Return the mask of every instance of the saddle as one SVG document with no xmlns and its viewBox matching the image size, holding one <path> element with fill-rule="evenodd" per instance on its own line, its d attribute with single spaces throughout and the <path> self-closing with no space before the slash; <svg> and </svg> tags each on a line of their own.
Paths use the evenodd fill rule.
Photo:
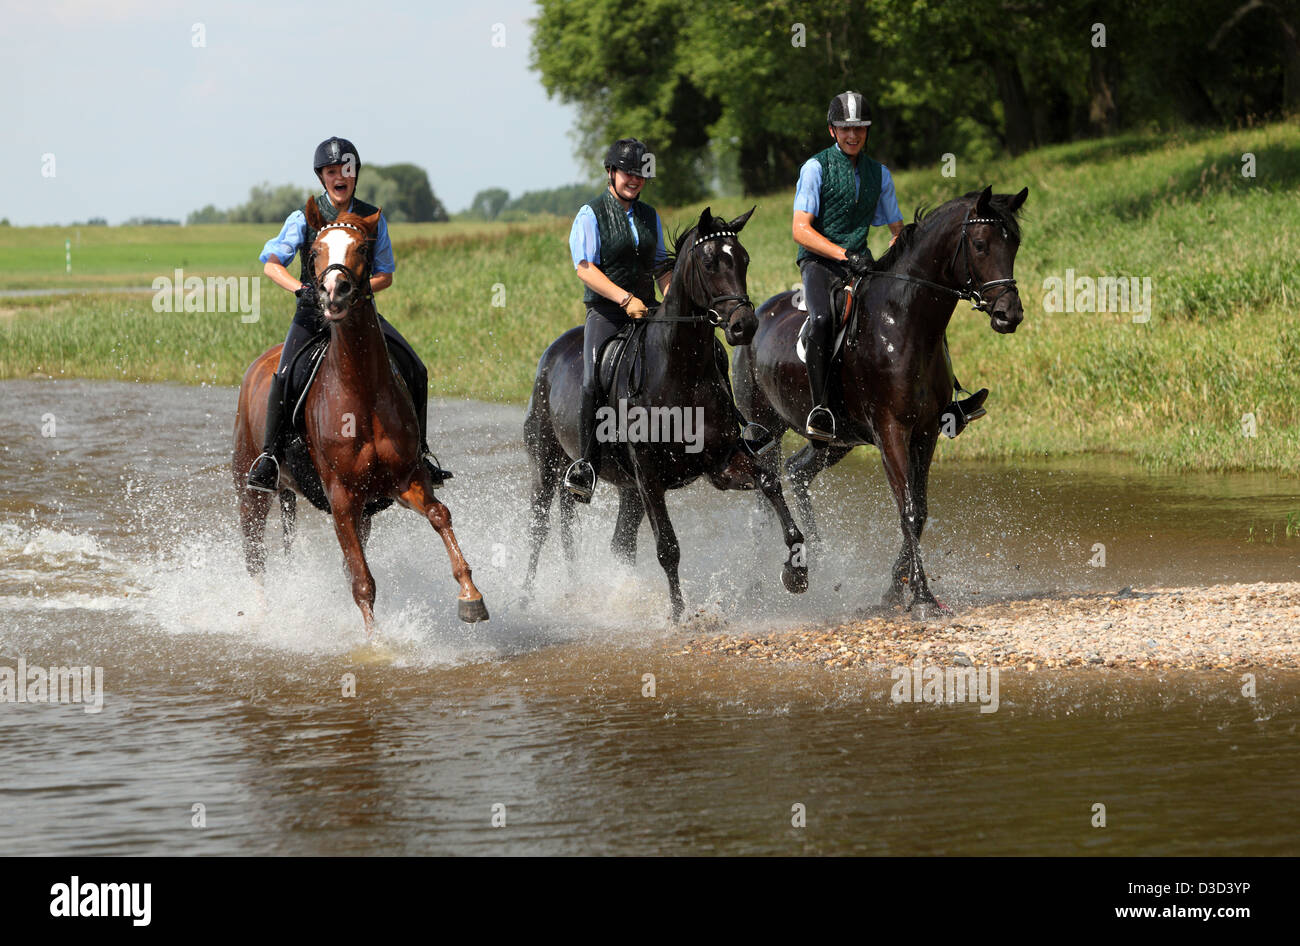
<svg viewBox="0 0 1300 946">
<path fill-rule="evenodd" d="M 846 338 L 856 337 L 856 323 L 860 316 L 860 311 L 865 309 L 865 299 L 858 298 L 850 311 L 846 312 L 853 300 L 850 293 L 851 285 L 841 280 L 836 280 L 832 286 L 831 302 L 837 328 L 831 361 L 832 367 L 840 361 Z M 796 345 L 797 356 L 801 362 L 806 362 L 806 352 L 811 330 L 811 316 L 805 318 L 798 334 Z M 802 291 L 797 296 L 798 301 L 797 310 L 807 311 L 807 306 Z M 862 296 L 866 288 L 860 284 L 857 296 Z"/>
<path fill-rule="evenodd" d="M 291 429 L 296 436 L 305 436 L 305 401 L 319 371 L 330 340 L 330 332 L 327 328 L 321 330 L 303 345 L 286 372 L 284 396 L 286 406 L 291 408 Z M 414 380 L 406 376 L 401 368 L 401 362 L 395 354 L 393 345 L 384 337 L 388 346 L 389 364 L 395 376 L 402 380 L 409 392 L 413 390 Z"/>
<path fill-rule="evenodd" d="M 625 360 L 630 358 L 628 373 L 628 396 L 634 396 L 639 393 L 644 376 L 644 334 L 647 324 L 643 321 L 633 321 L 622 327 L 604 343 L 597 356 L 597 378 L 600 402 L 608 404 L 615 393 L 615 386 L 619 371 Z"/>
<path fill-rule="evenodd" d="M 328 513 L 332 511 L 306 444 L 305 413 L 305 400 L 319 371 L 331 337 L 329 329 L 325 328 L 312 337 L 298 352 L 285 374 L 284 400 L 291 413 L 283 460 L 305 497 L 317 508 Z M 395 375 L 403 381 L 409 391 L 413 389 L 413 380 L 405 376 L 399 366 L 401 362 L 395 356 L 390 342 L 389 347 L 389 363 Z M 369 501 L 365 507 L 366 514 L 371 515 L 392 505 L 393 499 L 383 498 Z"/>
</svg>

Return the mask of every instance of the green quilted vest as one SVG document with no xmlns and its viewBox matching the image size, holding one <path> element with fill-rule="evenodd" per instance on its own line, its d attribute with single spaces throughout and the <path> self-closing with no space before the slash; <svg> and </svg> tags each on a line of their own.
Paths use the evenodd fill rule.
<svg viewBox="0 0 1300 946">
<path fill-rule="evenodd" d="M 655 305 L 653 270 L 658 240 L 656 224 L 657 216 L 653 208 L 637 199 L 632 206 L 637 235 L 635 242 L 623 204 L 607 189 L 588 203 L 595 216 L 600 246 L 600 269 L 614 284 L 632 292 L 648 306 Z M 584 302 L 588 307 L 610 302 L 588 287 L 584 293 Z"/>
<path fill-rule="evenodd" d="M 813 227 L 831 241 L 849 251 L 865 252 L 868 232 L 881 191 L 882 165 L 863 154 L 859 155 L 860 187 L 855 199 L 854 169 L 851 160 L 833 145 L 814 156 L 822 168 L 819 215 L 813 219 Z M 801 246 L 797 258 L 799 262 L 818 255 Z"/>
<path fill-rule="evenodd" d="M 303 242 L 299 251 L 302 264 L 300 282 L 308 282 L 307 264 L 310 253 L 319 231 L 312 229 L 309 222 L 305 228 Z M 333 204 L 325 194 L 315 196 L 316 204 L 327 223 L 332 223 L 338 218 L 339 213 Z M 373 214 L 380 209 L 354 197 L 350 212 L 363 217 Z M 373 274 L 375 241 L 373 236 L 367 241 L 366 248 L 368 266 Z"/>
</svg>

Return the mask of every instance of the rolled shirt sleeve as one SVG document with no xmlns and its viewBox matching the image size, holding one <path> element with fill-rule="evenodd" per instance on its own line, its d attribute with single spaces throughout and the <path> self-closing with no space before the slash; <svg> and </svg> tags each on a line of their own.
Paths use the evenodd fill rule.
<svg viewBox="0 0 1300 946">
<path fill-rule="evenodd" d="M 805 162 L 801 169 L 797 186 L 793 211 L 810 213 L 815 219 L 818 215 L 820 208 L 820 194 L 822 179 L 822 167 L 815 157 Z"/>
<path fill-rule="evenodd" d="M 389 273 L 394 273 L 396 268 L 394 253 L 389 233 L 386 217 L 381 214 L 378 223 L 375 241 L 373 270 L 376 274 Z"/>
<path fill-rule="evenodd" d="M 657 270 L 667 260 L 667 254 L 663 234 L 662 220 L 656 211 L 657 246 L 654 263 Z"/>
<path fill-rule="evenodd" d="M 305 214 L 299 209 L 288 216 L 279 234 L 266 243 L 259 257 L 259 262 L 266 263 L 273 254 L 283 266 L 288 266 L 300 248 L 306 229 Z"/>
<path fill-rule="evenodd" d="M 600 266 L 600 251 L 598 230 L 594 213 L 588 205 L 583 205 L 576 215 L 572 225 L 569 240 L 572 261 L 575 269 L 584 261 L 596 266 Z"/>
<path fill-rule="evenodd" d="M 872 225 L 881 226 L 902 222 L 903 218 L 899 209 L 893 179 L 888 169 L 882 163 L 881 190 L 872 221 Z"/>
</svg>

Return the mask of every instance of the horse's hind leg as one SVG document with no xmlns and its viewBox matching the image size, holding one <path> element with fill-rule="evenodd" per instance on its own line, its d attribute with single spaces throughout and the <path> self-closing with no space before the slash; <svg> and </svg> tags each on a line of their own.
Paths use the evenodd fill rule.
<svg viewBox="0 0 1300 946">
<path fill-rule="evenodd" d="M 458 598 L 458 613 L 461 620 L 467 623 L 488 620 L 489 616 L 481 594 L 473 582 L 471 570 L 460 549 L 452 527 L 451 515 L 446 506 L 437 499 L 422 477 L 413 482 L 398 498 L 403 505 L 416 511 L 427 519 L 442 539 L 449 555 L 453 575 L 460 587 L 460 594 Z"/>
<path fill-rule="evenodd" d="M 278 495 L 280 507 L 284 550 L 287 555 L 291 550 L 296 532 L 296 494 L 291 490 L 281 490 Z"/>
<path fill-rule="evenodd" d="M 241 531 L 246 568 L 250 576 L 260 583 L 264 574 L 266 562 L 265 527 L 270 505 L 270 493 L 242 488 L 239 490 Z"/>
<path fill-rule="evenodd" d="M 851 451 L 851 447 L 839 445 L 816 447 L 809 443 L 791 457 L 786 466 L 790 479 L 792 492 L 799 517 L 805 522 L 808 536 L 814 542 L 820 541 L 820 534 L 817 526 L 810 495 L 811 484 L 819 473 L 837 463 Z"/>
<path fill-rule="evenodd" d="M 637 490 L 633 487 L 621 489 L 618 515 L 611 546 L 611 550 L 615 556 L 630 566 L 635 564 L 636 557 L 637 535 L 640 524 L 645 515 L 645 507 Z"/>
</svg>

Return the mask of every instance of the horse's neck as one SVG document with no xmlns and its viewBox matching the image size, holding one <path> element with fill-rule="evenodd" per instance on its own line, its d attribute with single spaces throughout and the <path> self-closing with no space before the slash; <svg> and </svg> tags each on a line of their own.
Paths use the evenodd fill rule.
<svg viewBox="0 0 1300 946">
<path fill-rule="evenodd" d="M 362 390 L 374 391 L 390 374 L 386 343 L 372 301 L 367 299 L 359 304 L 360 308 L 343 321 L 332 324 L 332 340 L 327 357 L 344 385 L 354 384 Z"/>
<path fill-rule="evenodd" d="M 661 311 L 664 315 L 676 318 L 688 318 L 692 321 L 669 321 L 662 323 L 661 337 L 666 350 L 688 357 L 695 355 L 712 360 L 713 356 L 714 326 L 707 320 L 705 311 L 694 306 L 685 292 L 680 290 L 676 271 L 665 296 Z"/>
<path fill-rule="evenodd" d="M 903 280 L 883 276 L 883 281 L 888 282 L 887 297 L 898 301 L 897 310 L 901 311 L 906 325 L 915 327 L 926 340 L 938 341 L 942 339 L 955 309 L 957 299 L 953 295 Z M 952 253 L 952 246 L 934 246 L 934 240 L 919 241 L 892 263 L 888 271 L 921 279 L 947 287 L 953 278 L 947 270 Z M 926 260 L 940 260 L 938 272 L 926 264 Z M 859 326 L 859 332 L 864 331 L 866 319 Z"/>
</svg>

